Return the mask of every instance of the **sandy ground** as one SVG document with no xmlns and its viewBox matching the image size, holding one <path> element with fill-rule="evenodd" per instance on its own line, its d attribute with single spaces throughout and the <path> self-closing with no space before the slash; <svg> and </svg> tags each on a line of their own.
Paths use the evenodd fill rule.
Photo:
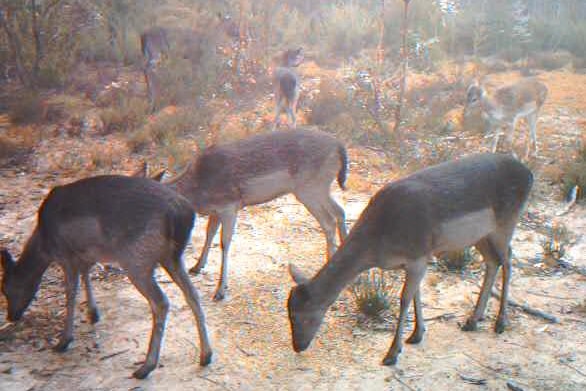
<svg viewBox="0 0 586 391">
<path fill-rule="evenodd" d="M 586 267 L 586 208 L 577 206 L 564 216 L 555 216 L 563 206 L 548 183 L 540 183 L 513 241 L 515 265 L 511 291 L 513 299 L 559 317 L 560 324 L 553 324 L 510 308 L 510 327 L 500 336 L 492 331 L 498 305 L 494 299 L 490 301 L 487 317 L 477 332 L 464 333 L 458 329 L 474 306 L 482 273 L 466 272 L 463 276 L 430 269 L 423 284 L 424 315 L 428 320 L 425 340 L 417 346 L 406 345 L 396 368 L 379 365 L 391 342 L 394 320 L 371 329 L 360 326 L 351 294 L 346 290 L 329 312 L 311 348 L 299 355 L 292 350 L 285 302 L 292 284 L 286 268 L 290 262 L 313 274 L 325 261 L 325 240 L 315 221 L 291 195 L 241 212 L 231 251 L 228 298 L 219 304 L 211 300 L 219 273 L 220 251 L 216 242 L 204 273 L 191 278 L 202 296 L 214 353 L 213 364 L 202 369 L 197 362 L 199 348 L 192 314 L 177 288 L 161 270 L 157 277 L 172 303 L 159 367 L 143 382 L 129 377 L 146 353 L 151 324 L 147 303 L 123 276 L 96 268 L 94 285 L 102 319 L 95 327 L 85 321 L 85 298 L 80 294 L 74 342 L 66 353 L 58 354 L 50 349 L 61 327 L 64 301 L 59 270 L 52 267 L 45 276 L 39 295 L 16 330 L 0 340 L 0 390 L 157 390 L 176 389 L 251 390 L 508 390 L 507 382 L 524 390 L 586 390 L 586 314 L 583 306 L 586 295 L 586 278 L 583 274 L 541 267 L 536 259 L 541 250 L 540 241 L 544 238 L 540 223 L 555 220 L 565 224 L 574 235 L 567 259 L 575 267 Z M 50 184 L 68 179 L 29 175 L 9 170 L 2 172 L 2 191 L 0 223 L 1 241 L 17 251 L 34 225 L 35 210 Z M 538 170 L 548 165 L 566 141 L 582 133 L 583 107 L 572 107 L 577 82 L 563 84 L 563 76 L 547 76 L 545 80 L 569 92 L 560 95 L 557 87 L 552 92 L 552 101 L 545 111 L 541 126 L 547 136 L 539 140 L 545 155 L 539 162 Z M 335 196 L 345 208 L 351 225 L 366 204 L 370 194 L 351 189 L 345 192 L 335 189 Z M 184 260 L 191 267 L 203 241 L 206 218 L 200 218 Z M 5 300 L 0 297 L 0 324 L 5 321 Z"/>
</svg>

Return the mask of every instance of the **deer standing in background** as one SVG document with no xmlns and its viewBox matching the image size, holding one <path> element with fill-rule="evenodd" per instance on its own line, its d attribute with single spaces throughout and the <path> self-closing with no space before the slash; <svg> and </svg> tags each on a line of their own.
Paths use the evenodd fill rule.
<svg viewBox="0 0 586 391">
<path fill-rule="evenodd" d="M 530 140 L 527 140 L 525 159 L 529 158 L 531 146 L 535 157 L 537 154 L 536 127 L 540 111 L 547 97 L 548 89 L 544 84 L 535 79 L 527 78 L 512 84 L 498 88 L 492 95 L 488 95 L 483 87 L 476 81 L 468 87 L 464 115 L 466 116 L 471 109 L 479 107 L 484 118 L 488 121 L 489 129 L 495 132 L 492 148 L 492 152 L 496 152 L 500 135 L 499 128 L 506 127 L 505 140 L 507 147 L 512 151 L 513 143 L 513 134 L 519 119 L 526 118 L 530 131 Z"/>
<path fill-rule="evenodd" d="M 297 67 L 303 62 L 304 58 L 302 47 L 297 49 L 289 49 L 283 53 L 280 66 L 275 69 L 273 79 L 275 100 L 276 104 L 275 111 L 275 116 L 272 129 L 274 131 L 280 124 L 280 116 L 283 109 L 290 120 L 292 129 L 296 127 L 296 117 L 297 105 L 299 97 L 300 81 L 298 75 L 292 68 Z"/>
<path fill-rule="evenodd" d="M 207 334 L 204 315 L 197 292 L 189 279 L 182 260 L 182 254 L 190 236 L 195 217 L 194 212 L 189 202 L 161 184 L 146 178 L 115 176 L 100 176 L 80 180 L 64 186 L 55 187 L 44 200 L 38 212 L 38 222 L 22 253 L 18 262 L 14 262 L 9 252 L 3 249 L 0 254 L 3 271 L 2 290 L 8 301 L 8 321 L 18 321 L 30 304 L 38 289 L 44 272 L 53 261 L 58 262 L 64 271 L 67 304 L 64 328 L 55 350 L 60 352 L 66 350 L 73 339 L 75 299 L 77 294 L 81 273 L 86 289 L 89 320 L 92 324 L 99 321 L 99 314 L 92 291 L 89 271 L 96 261 L 117 263 L 127 271 L 130 280 L 138 290 L 148 301 L 152 312 L 153 326 L 147 356 L 143 365 L 133 373 L 134 377 L 142 379 L 155 369 L 158 362 L 169 304 L 167 298 L 154 279 L 154 270 L 159 263 L 182 291 L 194 315 L 199 333 L 200 347 L 200 365 L 204 366 L 210 364 L 212 352 Z"/>
<path fill-rule="evenodd" d="M 156 71 L 165 56 L 166 57 L 170 49 L 167 30 L 161 27 L 154 27 L 147 30 L 140 35 L 141 50 L 146 62 L 143 68 L 147 89 L 147 93 L 149 102 L 149 109 L 152 114 L 157 107 L 160 95 L 160 84 Z"/>
<path fill-rule="evenodd" d="M 343 190 L 347 173 L 347 155 L 345 147 L 332 136 L 322 132 L 299 129 L 258 135 L 228 144 L 208 148 L 192 161 L 185 171 L 165 184 L 191 201 L 197 213 L 209 216 L 205 243 L 197 264 L 189 271 L 196 274 L 206 265 L 209 249 L 220 225 L 222 226 L 221 238 L 222 256 L 221 276 L 213 300 L 223 300 L 227 284 L 228 255 L 238 211 L 245 206 L 264 203 L 291 192 L 317 220 L 326 236 L 328 257 L 336 250 L 336 230 L 341 242 L 347 234 L 344 210 L 335 202 L 330 193 L 331 184 L 335 177 Z"/>
<path fill-rule="evenodd" d="M 487 266 L 482 287 L 474 312 L 463 327 L 465 331 L 476 330 L 478 321 L 482 319 L 498 270 L 502 266 L 502 293 L 495 331 L 501 334 L 507 324 L 506 307 L 511 276 L 511 253 L 510 242 L 521 211 L 528 197 L 532 184 L 532 173 L 520 162 L 508 155 L 480 154 L 445 163 L 422 170 L 385 186 L 373 197 L 341 246 L 324 267 L 311 279 L 306 278 L 291 264 L 290 273 L 298 285 L 291 289 L 288 305 L 294 351 L 299 352 L 305 350 L 317 332 L 327 310 L 347 284 L 352 283 L 361 272 L 374 267 L 385 269 L 404 269 L 405 280 L 401 295 L 399 317 L 393 342 L 383 361 L 383 365 L 395 365 L 402 348 L 402 335 L 411 301 L 415 310 L 415 329 L 406 342 L 416 344 L 422 340 L 425 330 L 420 289 L 420 284 L 425 274 L 427 263 L 435 253 L 460 250 L 473 244 L 482 255 Z"/>
</svg>

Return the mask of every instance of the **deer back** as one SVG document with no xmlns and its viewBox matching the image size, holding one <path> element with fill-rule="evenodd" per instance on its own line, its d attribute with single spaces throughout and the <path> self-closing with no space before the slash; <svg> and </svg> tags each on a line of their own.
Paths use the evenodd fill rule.
<svg viewBox="0 0 586 391">
<path fill-rule="evenodd" d="M 206 150 L 193 162 L 185 173 L 173 181 L 180 192 L 193 202 L 200 211 L 232 203 L 247 205 L 265 202 L 292 191 L 305 183 L 323 179 L 329 185 L 345 162 L 341 156 L 341 151 L 345 152 L 343 145 L 333 137 L 325 133 L 303 129 L 268 133 L 251 137 L 232 143 L 212 147 Z"/>
<path fill-rule="evenodd" d="M 383 253 L 399 255 L 412 260 L 435 252 L 458 249 L 474 243 L 500 227 L 514 227 L 521 209 L 527 198 L 532 184 L 532 173 L 521 163 L 508 155 L 480 154 L 428 168 L 387 185 L 374 196 L 356 225 L 370 231 L 365 237 L 375 238 L 377 247 Z"/>
</svg>

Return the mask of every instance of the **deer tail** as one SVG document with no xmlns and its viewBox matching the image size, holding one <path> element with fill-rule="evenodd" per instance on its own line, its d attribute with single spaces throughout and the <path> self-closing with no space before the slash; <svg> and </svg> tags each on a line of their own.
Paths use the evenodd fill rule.
<svg viewBox="0 0 586 391">
<path fill-rule="evenodd" d="M 338 150 L 339 158 L 340 156 L 341 166 L 339 172 L 338 171 L 337 181 L 341 189 L 344 190 L 346 189 L 345 183 L 347 178 L 348 170 L 348 161 L 347 150 L 343 145 L 339 145 Z"/>
</svg>

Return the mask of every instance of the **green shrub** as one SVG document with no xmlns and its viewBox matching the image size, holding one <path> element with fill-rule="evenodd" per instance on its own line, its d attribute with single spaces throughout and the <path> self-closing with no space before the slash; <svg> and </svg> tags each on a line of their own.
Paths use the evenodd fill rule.
<svg viewBox="0 0 586 391">
<path fill-rule="evenodd" d="M 562 190 L 566 198 L 576 187 L 576 199 L 581 201 L 584 197 L 584 194 L 586 190 L 586 146 L 583 146 L 579 152 L 575 160 L 569 162 L 563 167 L 562 182 Z"/>
<path fill-rule="evenodd" d="M 114 105 L 100 110 L 100 116 L 104 125 L 104 132 L 109 133 L 119 131 L 131 131 L 135 129 L 143 123 L 148 111 L 148 103 L 145 99 L 137 97 L 130 97 L 122 96 L 118 101 L 118 105 Z"/>
<path fill-rule="evenodd" d="M 467 247 L 462 250 L 443 253 L 437 260 L 440 269 L 452 272 L 459 273 L 463 272 L 475 259 L 474 254 L 471 247 Z"/>
<path fill-rule="evenodd" d="M 398 293 L 398 285 L 395 280 L 386 275 L 384 271 L 375 269 L 371 269 L 361 274 L 351 288 L 352 294 L 359 312 L 369 318 L 375 319 L 379 319 L 386 310 L 390 309 L 391 305 L 391 298 Z"/>
<path fill-rule="evenodd" d="M 12 123 L 17 124 L 26 124 L 37 123 L 43 120 L 44 112 L 44 100 L 38 92 L 34 91 L 25 91 L 14 96 L 12 101 L 9 105 L 9 113 Z"/>
</svg>

